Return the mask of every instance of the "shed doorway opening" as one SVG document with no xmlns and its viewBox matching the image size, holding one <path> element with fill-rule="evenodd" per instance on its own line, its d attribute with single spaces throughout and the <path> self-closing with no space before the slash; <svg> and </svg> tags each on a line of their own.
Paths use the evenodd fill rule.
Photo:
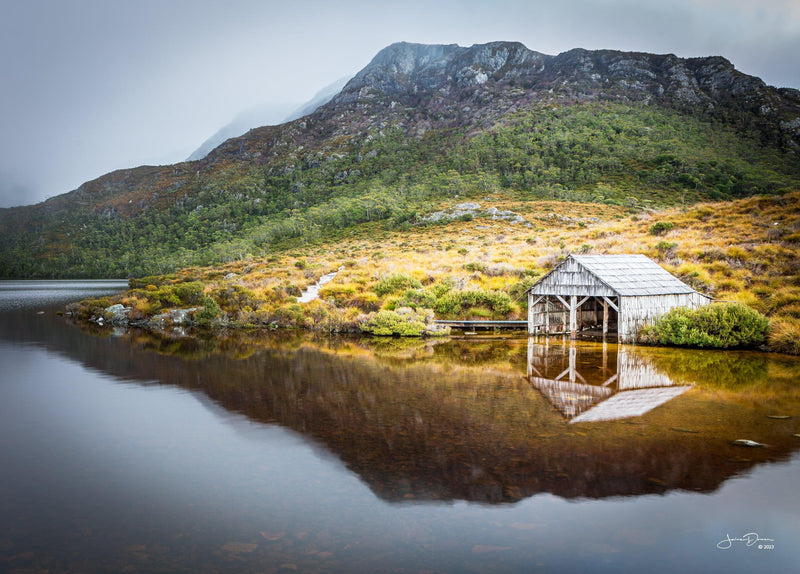
<svg viewBox="0 0 800 574">
<path fill-rule="evenodd" d="M 580 332 L 585 335 L 616 335 L 618 331 L 618 297 L 590 296 L 581 297 L 575 296 L 543 295 L 533 299 L 532 306 L 529 310 L 529 316 L 530 334 L 552 335 L 557 334 L 567 334 L 573 336 Z"/>
</svg>

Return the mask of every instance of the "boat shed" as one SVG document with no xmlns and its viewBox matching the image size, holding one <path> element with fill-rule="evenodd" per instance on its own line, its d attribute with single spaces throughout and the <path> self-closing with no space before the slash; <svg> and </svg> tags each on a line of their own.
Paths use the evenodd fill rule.
<svg viewBox="0 0 800 574">
<path fill-rule="evenodd" d="M 696 308 L 710 303 L 712 298 L 696 291 L 672 275 L 645 255 L 570 255 L 528 290 L 528 334 L 569 334 L 574 339 L 581 330 L 602 328 L 603 336 L 615 331 L 619 343 L 635 342 L 637 332 L 645 325 L 676 307 Z"/>
</svg>

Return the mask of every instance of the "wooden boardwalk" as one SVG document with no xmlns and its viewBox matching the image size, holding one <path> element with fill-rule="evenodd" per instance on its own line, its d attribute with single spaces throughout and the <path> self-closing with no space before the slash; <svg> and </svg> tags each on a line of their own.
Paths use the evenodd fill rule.
<svg viewBox="0 0 800 574">
<path fill-rule="evenodd" d="M 434 323 L 444 326 L 448 326 L 456 329 L 471 330 L 473 331 L 478 329 L 485 330 L 511 329 L 516 330 L 523 330 L 527 331 L 528 325 L 528 321 L 518 321 L 500 320 L 496 321 L 490 320 L 435 320 Z"/>
</svg>

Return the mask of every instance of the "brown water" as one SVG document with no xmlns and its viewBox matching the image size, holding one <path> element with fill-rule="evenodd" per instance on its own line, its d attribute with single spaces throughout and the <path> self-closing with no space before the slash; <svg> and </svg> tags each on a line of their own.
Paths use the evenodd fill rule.
<svg viewBox="0 0 800 574">
<path fill-rule="evenodd" d="M 60 298 L 75 298 L 76 284 L 38 286 L 42 298 L 0 292 L 0 571 L 36 572 L 664 572 L 793 572 L 800 561 L 800 507 L 796 493 L 800 467 L 800 362 L 795 358 L 744 352 L 704 352 L 528 339 L 474 338 L 440 341 L 316 338 L 300 334 L 239 334 L 202 338 L 103 330 L 89 332 L 54 314 Z M 757 440 L 761 447 L 734 446 L 736 439 Z"/>
</svg>

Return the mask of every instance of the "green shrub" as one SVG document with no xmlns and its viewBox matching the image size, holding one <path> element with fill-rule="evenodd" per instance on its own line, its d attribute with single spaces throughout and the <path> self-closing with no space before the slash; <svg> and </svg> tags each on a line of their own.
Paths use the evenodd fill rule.
<svg viewBox="0 0 800 574">
<path fill-rule="evenodd" d="M 695 309 L 675 308 L 661 317 L 651 326 L 645 328 L 640 334 L 643 341 L 666 345 L 720 348 L 743 347 L 752 347 L 764 342 L 769 329 L 769 320 L 753 309 L 742 304 L 718 303 Z"/>
<path fill-rule="evenodd" d="M 305 317 L 303 308 L 300 304 L 294 303 L 290 303 L 279 306 L 272 314 L 271 321 L 285 327 L 292 327 L 302 325 Z"/>
<path fill-rule="evenodd" d="M 526 276 L 521 280 L 509 286 L 506 290 L 511 298 L 515 301 L 518 301 L 525 310 L 527 308 L 528 299 L 526 295 L 527 291 L 537 282 L 537 278 L 530 276 Z"/>
<path fill-rule="evenodd" d="M 367 313 L 374 312 L 380 309 L 380 302 L 378 298 L 374 293 L 368 292 L 354 294 L 352 297 L 344 301 L 344 306 L 346 307 L 355 308 Z"/>
<path fill-rule="evenodd" d="M 221 315 L 221 309 L 215 300 L 209 296 L 205 296 L 201 301 L 203 308 L 197 315 L 197 319 L 200 324 L 207 323 Z"/>
<path fill-rule="evenodd" d="M 406 306 L 414 308 L 433 308 L 436 302 L 436 296 L 434 291 L 430 289 L 410 289 L 405 292 L 403 299 L 406 303 Z"/>
<path fill-rule="evenodd" d="M 148 296 L 148 300 L 154 297 L 159 301 L 162 306 L 167 308 L 180 306 L 181 302 L 173 287 L 169 286 L 165 286 L 160 288 L 152 294 L 153 297 Z"/>
<path fill-rule="evenodd" d="M 205 285 L 197 280 L 192 282 L 181 283 L 173 286 L 173 291 L 183 305 L 198 305 L 202 301 Z"/>
<path fill-rule="evenodd" d="M 649 234 L 657 236 L 662 235 L 671 230 L 675 227 L 675 224 L 672 222 L 659 221 L 651 225 L 649 229 Z"/>
<path fill-rule="evenodd" d="M 383 310 L 372 316 L 362 328 L 366 332 L 382 336 L 420 336 L 425 333 L 426 327 L 419 315 L 412 313 L 402 314 L 395 311 Z"/>
<path fill-rule="evenodd" d="M 240 285 L 229 285 L 215 289 L 212 294 L 223 310 L 229 313 L 235 313 L 245 307 L 249 307 L 253 309 L 258 309 L 258 299 L 254 292 Z"/>
<path fill-rule="evenodd" d="M 420 289 L 422 286 L 420 281 L 406 274 L 391 274 L 377 282 L 373 290 L 379 297 L 400 292 L 410 289 Z"/>
<path fill-rule="evenodd" d="M 343 306 L 344 302 L 352 298 L 356 293 L 356 287 L 352 284 L 329 283 L 321 288 L 318 294 L 320 299 L 324 301 L 333 300 L 337 306 Z"/>
<path fill-rule="evenodd" d="M 485 264 L 478 262 L 470 262 L 463 265 L 464 269 L 471 272 L 483 272 L 486 268 Z"/>
<path fill-rule="evenodd" d="M 486 291 L 471 289 L 467 290 L 450 290 L 437 299 L 433 307 L 435 312 L 444 316 L 456 317 L 469 310 L 471 311 L 482 307 L 491 311 L 493 315 L 506 316 L 512 309 L 512 301 L 508 294 L 500 291 Z M 486 314 L 478 312 L 479 316 Z"/>
<path fill-rule="evenodd" d="M 150 285 L 157 287 L 161 286 L 173 276 L 162 275 L 164 276 L 150 276 L 138 278 L 130 278 L 128 282 L 130 289 L 145 288 Z"/>
</svg>

